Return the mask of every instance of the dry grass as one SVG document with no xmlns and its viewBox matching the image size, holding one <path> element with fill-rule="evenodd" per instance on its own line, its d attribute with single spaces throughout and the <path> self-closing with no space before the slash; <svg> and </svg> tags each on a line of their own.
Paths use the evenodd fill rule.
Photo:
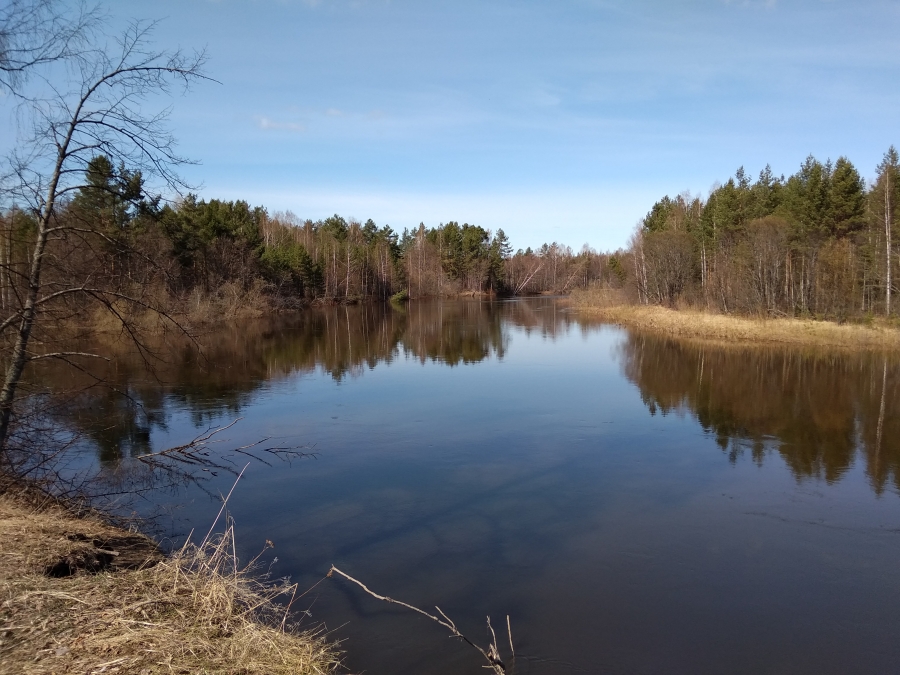
<svg viewBox="0 0 900 675">
<path fill-rule="evenodd" d="M 184 298 L 171 297 L 159 288 L 145 289 L 133 295 L 141 302 L 135 303 L 123 299 L 110 302 L 108 306 L 96 306 L 87 319 L 87 323 L 95 333 L 121 333 L 123 322 L 127 322 L 132 329 L 144 333 L 155 333 L 180 332 L 175 322 L 188 329 L 242 319 L 258 318 L 273 311 L 271 299 L 265 294 L 263 281 L 257 280 L 247 289 L 235 282 L 225 282 L 208 294 L 196 289 Z M 166 317 L 151 307 L 165 310 Z"/>
<path fill-rule="evenodd" d="M 264 286 L 263 281 L 256 279 L 250 288 L 244 288 L 236 282 L 225 282 L 209 294 L 204 295 L 197 289 L 178 307 L 179 319 L 191 325 L 214 324 L 223 321 L 232 321 L 238 319 L 257 318 L 264 315 L 271 310 L 271 300 L 263 293 Z"/>
<path fill-rule="evenodd" d="M 39 507 L 8 495 L 0 495 L 0 673 L 28 675 L 42 673 L 109 673 L 143 675 L 154 673 L 202 673 L 283 674 L 332 673 L 339 667 L 335 650 L 319 633 L 295 631 L 286 620 L 285 607 L 276 601 L 281 598 L 291 599 L 294 586 L 262 584 L 248 569 L 237 568 L 232 531 L 199 546 L 188 546 L 162 561 L 151 541 L 136 534 L 108 526 L 95 517 L 75 517 L 57 504 Z M 145 564 L 129 570 L 80 573 L 63 578 L 51 578 L 44 572 L 60 560 L 91 560 L 91 552 L 111 550 L 124 541 L 143 541 Z"/>
<path fill-rule="evenodd" d="M 728 343 L 777 343 L 820 346 L 845 349 L 900 349 L 900 330 L 893 326 L 879 325 L 838 324 L 834 322 L 784 318 L 750 318 L 716 314 L 690 309 L 673 310 L 658 306 L 617 304 L 617 297 L 601 292 L 587 292 L 572 294 L 571 303 L 581 312 L 610 322 L 679 337 L 705 339 Z"/>
</svg>

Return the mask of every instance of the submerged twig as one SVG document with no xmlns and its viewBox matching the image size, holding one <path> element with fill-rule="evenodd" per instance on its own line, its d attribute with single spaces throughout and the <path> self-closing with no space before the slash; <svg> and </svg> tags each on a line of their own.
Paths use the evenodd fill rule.
<svg viewBox="0 0 900 675">
<path fill-rule="evenodd" d="M 265 438 L 220 452 L 213 452 L 213 446 L 228 441 L 217 436 L 236 425 L 242 418 L 238 418 L 223 426 L 208 428 L 192 440 L 184 444 L 138 455 L 133 458 L 149 469 L 150 476 L 161 475 L 168 476 L 173 481 L 195 484 L 202 488 L 201 482 L 208 476 L 217 476 L 220 470 L 239 477 L 239 456 L 247 457 L 272 467 L 271 459 L 276 458 L 288 462 L 295 458 L 316 456 L 312 453 L 304 452 L 300 445 L 295 447 L 275 445 L 264 447 L 270 438 Z"/>
<path fill-rule="evenodd" d="M 487 618 L 487 624 L 490 631 L 493 636 L 493 640 L 486 650 L 474 643 L 459 631 L 455 624 L 439 607 L 434 606 L 443 619 L 437 617 L 421 609 L 404 602 L 378 594 L 369 589 L 365 584 L 343 572 L 332 565 L 327 576 L 331 577 L 334 572 L 362 588 L 366 593 L 379 600 L 399 605 L 418 613 L 436 622 L 451 631 L 452 636 L 460 639 L 475 649 L 485 658 L 496 675 L 505 675 L 507 671 L 505 665 L 499 655 L 496 642 L 496 637 L 490 623 L 490 617 Z"/>
</svg>

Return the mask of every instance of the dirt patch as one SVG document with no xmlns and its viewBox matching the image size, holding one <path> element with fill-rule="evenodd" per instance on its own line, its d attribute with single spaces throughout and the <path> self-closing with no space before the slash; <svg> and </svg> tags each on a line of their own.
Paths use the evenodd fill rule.
<svg viewBox="0 0 900 675">
<path fill-rule="evenodd" d="M 95 574 L 105 571 L 113 572 L 151 567 L 161 561 L 163 557 L 155 543 L 145 537 L 135 534 L 98 538 L 92 538 L 82 533 L 65 534 L 66 539 L 75 543 L 73 549 L 48 565 L 45 571 L 46 575 L 55 578 L 72 576 L 80 573 Z"/>
</svg>

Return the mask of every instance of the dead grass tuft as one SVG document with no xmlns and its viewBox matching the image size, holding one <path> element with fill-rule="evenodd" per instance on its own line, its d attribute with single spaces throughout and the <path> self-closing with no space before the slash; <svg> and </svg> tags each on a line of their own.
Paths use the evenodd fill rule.
<svg viewBox="0 0 900 675">
<path fill-rule="evenodd" d="M 292 599 L 296 586 L 264 584 L 253 572 L 253 565 L 239 569 L 234 553 L 233 530 L 199 545 L 187 545 L 170 558 L 148 555 L 145 564 L 130 570 L 91 574 L 84 570 L 64 578 L 50 578 L 44 573 L 56 561 L 93 544 L 141 536 L 112 527 L 93 517 L 75 517 L 55 503 L 40 509 L 8 495 L 0 495 L 0 673 L 35 674 L 70 672 L 97 674 L 204 673 L 281 674 L 333 673 L 339 665 L 334 647 L 315 631 L 302 632 L 290 624 L 282 598 Z"/>
</svg>

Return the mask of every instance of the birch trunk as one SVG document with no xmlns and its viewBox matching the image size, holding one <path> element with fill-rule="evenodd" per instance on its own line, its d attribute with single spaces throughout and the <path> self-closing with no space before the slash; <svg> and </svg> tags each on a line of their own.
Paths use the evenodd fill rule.
<svg viewBox="0 0 900 675">
<path fill-rule="evenodd" d="M 890 169 L 885 169 L 885 187 L 884 191 L 885 197 L 884 220 L 885 225 L 886 247 L 886 286 L 885 290 L 886 310 L 886 316 L 890 316 L 891 312 L 892 279 L 891 270 L 892 240 L 891 233 L 891 214 L 890 185 Z"/>
</svg>

